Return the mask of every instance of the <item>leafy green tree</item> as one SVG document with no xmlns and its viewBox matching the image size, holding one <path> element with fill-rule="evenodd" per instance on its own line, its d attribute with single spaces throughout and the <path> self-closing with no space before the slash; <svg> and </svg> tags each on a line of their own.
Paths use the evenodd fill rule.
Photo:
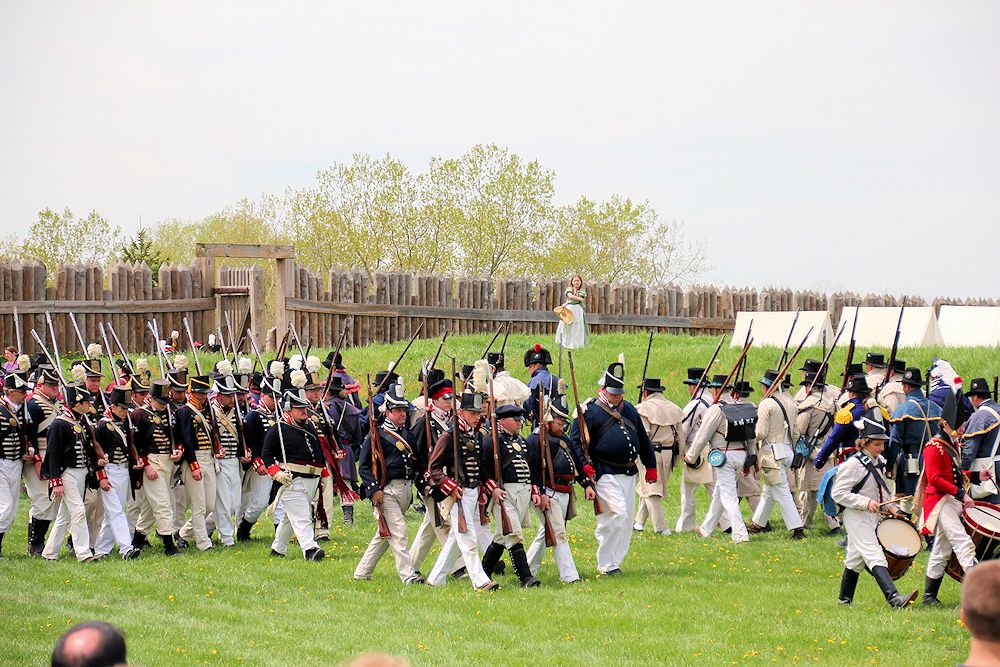
<svg viewBox="0 0 1000 667">
<path fill-rule="evenodd" d="M 147 229 L 140 227 L 136 235 L 121 245 L 119 252 L 119 257 L 122 261 L 132 263 L 144 263 L 151 269 L 153 284 L 158 284 L 158 272 L 161 265 L 169 261 L 169 257 L 159 249 L 155 247 Z"/>
<path fill-rule="evenodd" d="M 30 227 L 24 240 L 12 250 L 16 256 L 38 260 L 47 266 L 51 275 L 61 263 L 94 263 L 105 266 L 112 260 L 120 244 L 121 230 L 95 211 L 91 211 L 86 217 L 76 217 L 68 207 L 60 213 L 47 208 L 38 213 L 38 218 Z"/>
</svg>

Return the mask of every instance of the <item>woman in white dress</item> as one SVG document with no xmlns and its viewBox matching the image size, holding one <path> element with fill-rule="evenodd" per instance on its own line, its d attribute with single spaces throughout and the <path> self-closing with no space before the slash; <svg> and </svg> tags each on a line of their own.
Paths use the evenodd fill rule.
<svg viewBox="0 0 1000 667">
<path fill-rule="evenodd" d="M 583 281 L 581 275 L 574 275 L 570 282 L 570 288 L 566 290 L 566 300 L 563 305 L 573 315 L 573 322 L 568 324 L 561 319 L 556 332 L 555 342 L 564 348 L 572 350 L 582 348 L 587 345 L 589 335 L 585 315 L 585 306 L 587 295 L 583 285 Z"/>
</svg>

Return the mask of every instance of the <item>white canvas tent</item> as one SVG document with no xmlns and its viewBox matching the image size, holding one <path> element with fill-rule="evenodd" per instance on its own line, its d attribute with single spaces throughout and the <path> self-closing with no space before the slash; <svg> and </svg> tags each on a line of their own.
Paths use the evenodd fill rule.
<svg viewBox="0 0 1000 667">
<path fill-rule="evenodd" d="M 940 310 L 938 321 L 944 345 L 953 347 L 962 346 L 1000 346 L 1000 307 L 980 306 L 961 306 L 943 305 Z"/>
<path fill-rule="evenodd" d="M 754 340 L 753 347 L 770 346 L 783 347 L 788 337 L 789 331 L 795 318 L 795 311 L 761 312 L 748 311 L 737 313 L 735 327 L 731 342 L 733 347 L 742 347 L 746 340 L 747 331 L 752 320 L 752 336 Z M 827 345 L 832 344 L 834 336 L 828 311 L 804 311 L 799 314 L 789 345 L 790 353 L 801 341 L 812 326 L 812 330 L 806 342 L 806 346 L 821 345 L 825 330 Z"/>
<path fill-rule="evenodd" d="M 874 347 L 891 348 L 894 340 L 896 327 L 900 312 L 900 307 L 861 307 L 858 311 L 858 322 L 855 334 L 856 344 L 861 348 Z M 921 347 L 943 344 L 942 338 L 933 307 L 906 307 L 901 324 L 900 347 Z M 855 315 L 855 307 L 844 307 L 840 321 L 846 328 L 838 344 L 842 346 L 848 345 Z"/>
</svg>

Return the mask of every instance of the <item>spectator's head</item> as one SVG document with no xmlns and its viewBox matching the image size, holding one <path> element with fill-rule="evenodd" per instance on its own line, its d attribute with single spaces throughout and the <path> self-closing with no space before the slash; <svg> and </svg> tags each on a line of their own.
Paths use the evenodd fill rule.
<svg viewBox="0 0 1000 667">
<path fill-rule="evenodd" d="M 962 588 L 962 597 L 960 617 L 969 630 L 974 641 L 1000 645 L 1000 561 L 990 560 L 978 564 L 965 575 Z"/>
<path fill-rule="evenodd" d="M 582 289 L 583 285 L 583 280 L 581 275 L 577 274 L 572 277 L 570 283 L 571 287 L 575 290 Z"/>
<path fill-rule="evenodd" d="M 4 348 L 4 356 L 8 362 L 13 362 L 16 360 L 18 349 L 10 344 Z"/>
<path fill-rule="evenodd" d="M 127 664 L 125 638 L 119 629 L 108 623 L 96 621 L 88 621 L 75 626 L 65 633 L 58 641 L 53 651 L 51 661 L 52 667 L 107 667 Z"/>
</svg>

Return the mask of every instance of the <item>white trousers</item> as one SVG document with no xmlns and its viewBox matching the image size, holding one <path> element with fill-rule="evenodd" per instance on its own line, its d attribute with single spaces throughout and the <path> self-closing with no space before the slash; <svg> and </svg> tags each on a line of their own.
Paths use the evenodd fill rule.
<svg viewBox="0 0 1000 667">
<path fill-rule="evenodd" d="M 19 504 L 22 464 L 21 460 L 12 460 L 0 459 L 0 534 L 8 532 L 13 524 L 17 514 Z"/>
<path fill-rule="evenodd" d="M 173 533 L 175 529 L 174 510 L 171 497 L 170 486 L 175 466 L 168 454 L 150 454 L 148 458 L 149 464 L 157 473 L 157 479 L 153 480 L 144 477 L 142 503 L 138 520 L 135 525 L 136 531 L 148 536 L 155 525 L 157 534 L 168 535 Z"/>
<path fill-rule="evenodd" d="M 230 546 L 235 545 L 235 530 L 233 517 L 238 511 L 241 498 L 241 469 L 240 462 L 235 458 L 217 459 L 218 469 L 216 480 L 216 495 L 213 514 L 214 523 L 219 532 L 220 539 L 223 545 Z"/>
<path fill-rule="evenodd" d="M 705 517 L 701 526 L 702 533 L 707 536 L 712 533 L 725 513 L 732 529 L 731 536 L 734 543 L 749 541 L 749 536 L 740 509 L 739 498 L 737 492 L 737 476 L 742 473 L 742 467 L 746 459 L 746 452 L 741 450 L 730 451 L 726 452 L 726 462 L 716 469 L 715 486 L 708 513 Z"/>
<path fill-rule="evenodd" d="M 378 533 L 377 521 L 380 510 L 373 507 L 376 524 L 375 533 L 354 573 L 354 579 L 370 579 L 378 562 L 387 550 L 391 549 L 399 577 L 405 583 L 415 578 L 415 572 L 411 556 L 407 546 L 407 528 L 405 513 L 412 501 L 412 482 L 405 480 L 390 480 L 384 488 L 381 512 L 391 533 L 388 538 L 381 538 Z"/>
<path fill-rule="evenodd" d="M 58 504 L 50 499 L 48 492 L 48 480 L 40 479 L 34 461 L 25 461 L 22 465 L 22 477 L 24 481 L 26 492 L 30 502 L 29 519 L 54 520 L 58 511 Z"/>
<path fill-rule="evenodd" d="M 616 474 L 614 475 L 603 475 L 597 480 L 595 489 L 603 507 L 603 512 L 596 516 L 595 536 L 598 542 L 597 553 L 598 572 L 605 573 L 620 568 L 628 552 L 632 535 L 635 507 L 634 499 L 636 491 L 637 477 L 633 475 Z"/>
<path fill-rule="evenodd" d="M 462 489 L 461 501 L 452 504 L 449 535 L 427 579 L 427 583 L 434 586 L 444 586 L 448 576 L 453 570 L 456 560 L 461 556 L 473 587 L 478 588 L 491 582 L 483 569 L 479 554 L 477 536 L 479 520 L 478 511 L 479 488 Z M 464 515 L 468 530 L 464 533 L 459 533 L 458 516 L 460 510 Z"/>
<path fill-rule="evenodd" d="M 312 500 L 316 493 L 320 478 L 295 477 L 290 485 L 285 486 L 281 492 L 280 502 L 285 510 L 276 530 L 274 539 L 272 543 L 272 549 L 281 554 L 285 554 L 293 533 L 304 553 L 318 546 L 314 534 L 311 512 Z"/>
<path fill-rule="evenodd" d="M 664 511 L 663 502 L 668 495 L 671 466 L 673 459 L 673 453 L 669 449 L 654 453 L 657 463 L 658 481 L 652 484 L 645 482 L 644 472 L 645 468 L 641 462 L 637 462 L 640 477 L 637 490 L 639 498 L 638 503 L 638 508 L 635 521 L 636 525 L 644 526 L 647 519 L 651 519 L 653 531 L 662 532 L 668 529 L 668 525 Z"/>
<path fill-rule="evenodd" d="M 579 580 L 579 576 L 568 541 L 566 530 L 566 515 L 571 494 L 556 492 L 550 498 L 548 514 L 556 542 L 553 548 L 553 552 L 560 580 L 567 583 Z M 536 576 L 540 568 L 545 550 L 545 534 L 542 513 L 538 508 L 533 508 L 539 520 L 539 528 L 527 551 L 527 557 L 532 574 Z"/>
<path fill-rule="evenodd" d="M 43 558 L 54 561 L 58 557 L 67 533 L 71 533 L 76 557 L 81 561 L 92 557 L 90 545 L 91 540 L 87 520 L 87 513 L 84 501 L 87 471 L 85 468 L 70 468 L 62 472 L 63 494 L 55 521 L 52 526 L 42 554 Z"/>
<path fill-rule="evenodd" d="M 252 469 L 247 471 L 242 486 L 240 513 L 241 519 L 251 524 L 256 523 L 260 516 L 267 507 L 272 481 L 268 475 L 261 475 Z"/>
<path fill-rule="evenodd" d="M 682 475 L 681 490 L 681 508 L 680 515 L 677 521 L 675 529 L 678 532 L 689 531 L 693 530 L 696 524 L 696 514 L 695 510 L 696 500 L 696 493 L 698 489 L 704 487 L 710 499 L 714 496 L 715 482 L 703 484 L 689 481 L 686 475 Z"/>
<path fill-rule="evenodd" d="M 518 544 L 523 544 L 524 527 L 529 525 L 528 518 L 530 514 L 531 500 L 531 484 L 509 483 L 504 486 L 507 495 L 500 507 L 494 501 L 493 512 L 494 531 L 492 541 L 509 549 Z M 505 513 L 510 523 L 511 531 L 510 535 L 503 535 L 501 511 Z"/>
<path fill-rule="evenodd" d="M 435 508 L 440 508 L 434 498 L 429 495 L 424 498 L 426 510 L 410 547 L 410 553 L 414 568 L 419 571 L 436 540 L 442 547 L 447 540 L 449 533 L 448 524 L 446 523 L 447 517 L 442 517 L 443 521 L 441 526 L 436 526 L 434 520 Z"/>
<path fill-rule="evenodd" d="M 866 566 L 870 569 L 878 566 L 887 567 L 887 561 L 883 550 L 878 541 L 876 533 L 877 527 L 880 521 L 880 515 L 876 513 L 849 508 L 845 508 L 842 515 L 847 534 L 847 546 L 844 563 L 845 568 L 859 573 Z"/>
<path fill-rule="evenodd" d="M 761 475 L 763 490 L 760 500 L 752 517 L 752 521 L 758 526 L 763 527 L 769 520 L 775 503 L 779 506 L 786 529 L 793 530 L 803 527 L 803 523 L 799 510 L 796 505 L 789 486 L 788 478 L 790 467 L 790 460 L 786 456 L 781 462 L 782 467 L 776 470 L 778 480 L 776 484 L 770 483 L 769 478 L 776 473 L 772 472 Z"/>
<path fill-rule="evenodd" d="M 926 573 L 928 577 L 936 579 L 943 577 L 953 552 L 966 573 L 976 564 L 975 546 L 965 529 L 961 519 L 962 504 L 953 497 L 945 497 L 940 502 L 944 504 L 941 509 L 935 529 L 935 537 L 933 547 L 928 562 Z"/>
<path fill-rule="evenodd" d="M 111 486 L 109 491 L 99 491 L 104 507 L 104 519 L 99 533 L 95 550 L 95 556 L 102 556 L 110 554 L 116 543 L 121 554 L 129 553 L 132 549 L 132 535 L 129 529 L 126 517 L 126 509 L 130 492 L 129 466 L 109 463 L 104 468 Z"/>
<path fill-rule="evenodd" d="M 183 479 L 191 507 L 191 517 L 180 530 L 181 538 L 190 541 L 193 536 L 198 549 L 204 551 L 212 548 L 212 542 L 208 533 L 206 521 L 209 513 L 214 506 L 216 491 L 216 475 L 215 460 L 213 452 L 209 449 L 196 451 L 196 457 L 200 465 L 202 478 L 199 482 L 194 479 L 189 465 L 184 465 L 183 472 Z"/>
</svg>

